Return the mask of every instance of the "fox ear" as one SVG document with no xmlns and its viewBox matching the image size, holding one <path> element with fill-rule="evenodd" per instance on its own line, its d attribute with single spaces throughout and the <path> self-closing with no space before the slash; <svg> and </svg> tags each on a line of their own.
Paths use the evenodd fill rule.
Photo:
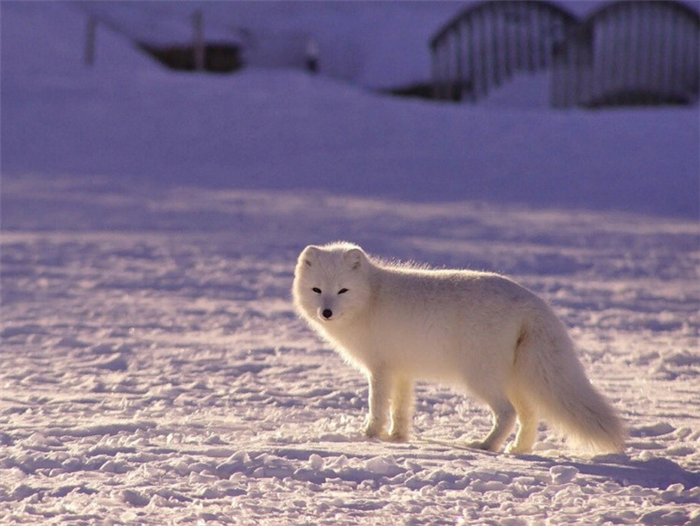
<svg viewBox="0 0 700 526">
<path fill-rule="evenodd" d="M 357 248 L 353 248 L 346 251 L 344 255 L 344 260 L 353 270 L 361 268 L 364 264 L 366 257 L 365 253 L 361 249 Z"/>
<path fill-rule="evenodd" d="M 302 252 L 299 257 L 299 264 L 303 264 L 310 267 L 317 262 L 319 247 L 311 245 L 305 248 Z"/>
</svg>

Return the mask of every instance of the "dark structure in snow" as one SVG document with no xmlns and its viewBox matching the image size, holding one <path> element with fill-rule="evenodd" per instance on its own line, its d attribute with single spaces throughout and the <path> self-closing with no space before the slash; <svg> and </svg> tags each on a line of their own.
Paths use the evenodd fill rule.
<svg viewBox="0 0 700 526">
<path fill-rule="evenodd" d="M 696 12 L 682 3 L 665 1 L 619 1 L 602 7 L 581 23 L 567 39 L 555 46 L 551 99 L 552 105 L 557 107 L 582 106 L 592 107 L 649 104 L 690 104 L 697 100 L 699 88 L 700 18 Z"/>
<path fill-rule="evenodd" d="M 230 43 L 217 43 L 207 42 L 201 49 L 201 67 L 198 63 L 197 48 L 192 45 L 173 45 L 159 46 L 146 43 L 137 43 L 138 46 L 161 63 L 170 69 L 187 71 L 202 70 L 217 73 L 226 73 L 236 71 L 243 66 L 240 46 Z"/>
<path fill-rule="evenodd" d="M 577 22 L 574 15 L 552 3 L 535 0 L 505 0 L 481 2 L 469 7 L 460 13 L 436 34 L 431 43 L 432 52 L 434 88 L 436 98 L 444 99 L 477 101 L 487 95 L 489 91 L 507 81 L 518 71 L 528 71 L 532 72 L 550 67 L 552 62 L 552 49 L 555 44 L 564 40 L 566 34 L 574 28 Z"/>
<path fill-rule="evenodd" d="M 535 0 L 483 1 L 462 11 L 431 39 L 434 96 L 439 99 L 477 101 L 508 80 L 518 71 L 535 71 L 547 69 L 551 71 L 550 104 L 555 107 L 660 104 L 691 104 L 697 102 L 700 80 L 698 53 L 700 46 L 700 15 L 683 3 L 672 1 L 618 1 L 604 5 L 582 20 L 557 4 Z"/>
<path fill-rule="evenodd" d="M 247 67 L 294 68 L 307 70 L 314 73 L 319 71 L 319 45 L 308 33 L 297 31 L 270 31 L 258 28 L 250 29 L 213 22 L 206 22 L 203 9 L 195 9 L 187 19 L 174 16 L 164 16 L 157 11 L 143 10 L 134 15 L 133 6 L 128 4 L 117 5 L 92 2 L 79 4 L 88 15 L 87 22 L 85 60 L 86 65 L 91 66 L 95 63 L 95 42 L 97 25 L 102 24 L 123 35 L 137 47 L 166 67 L 174 70 L 219 73 L 232 73 Z"/>
</svg>

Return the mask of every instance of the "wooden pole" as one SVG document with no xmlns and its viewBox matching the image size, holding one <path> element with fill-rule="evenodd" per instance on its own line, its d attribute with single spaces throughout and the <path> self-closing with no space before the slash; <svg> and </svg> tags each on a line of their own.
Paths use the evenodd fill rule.
<svg viewBox="0 0 700 526">
<path fill-rule="evenodd" d="M 205 67 L 205 46 L 204 33 L 203 14 L 201 10 L 199 10 L 194 12 L 192 16 L 193 28 L 194 67 L 196 71 L 204 71 Z"/>
<path fill-rule="evenodd" d="M 97 19 L 92 15 L 88 15 L 87 19 L 84 62 L 87 67 L 91 67 L 95 64 L 96 39 Z"/>
</svg>

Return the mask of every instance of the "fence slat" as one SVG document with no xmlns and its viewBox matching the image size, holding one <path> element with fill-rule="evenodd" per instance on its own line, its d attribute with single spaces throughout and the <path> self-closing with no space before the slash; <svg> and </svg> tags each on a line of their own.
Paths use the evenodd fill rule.
<svg viewBox="0 0 700 526">
<path fill-rule="evenodd" d="M 675 0 L 618 0 L 603 5 L 585 19 L 579 20 L 556 4 L 541 0 L 494 0 L 477 3 L 460 13 L 432 39 L 434 92 L 442 98 L 465 99 L 476 102 L 519 71 L 534 71 L 551 68 L 550 103 L 555 107 L 676 102 L 697 103 L 700 89 L 700 16 L 697 11 Z"/>
</svg>

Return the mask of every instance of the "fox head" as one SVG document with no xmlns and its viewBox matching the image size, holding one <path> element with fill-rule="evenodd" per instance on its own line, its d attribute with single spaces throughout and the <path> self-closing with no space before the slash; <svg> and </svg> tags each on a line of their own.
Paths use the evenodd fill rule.
<svg viewBox="0 0 700 526">
<path fill-rule="evenodd" d="M 335 243 L 331 245 L 306 247 L 299 256 L 296 266 L 293 289 L 294 303 L 301 314 L 311 321 L 321 324 L 339 324 L 349 321 L 363 309 L 370 297 L 369 269 L 370 261 L 362 249 L 349 243 Z"/>
</svg>

